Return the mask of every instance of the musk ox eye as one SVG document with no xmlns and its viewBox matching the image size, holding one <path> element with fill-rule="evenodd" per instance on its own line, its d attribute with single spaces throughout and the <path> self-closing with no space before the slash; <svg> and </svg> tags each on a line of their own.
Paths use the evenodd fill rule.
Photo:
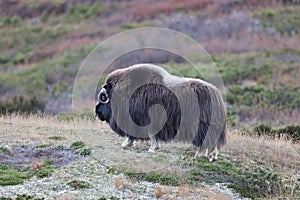
<svg viewBox="0 0 300 200">
<path fill-rule="evenodd" d="M 100 101 L 100 102 L 105 104 L 108 103 L 108 98 L 106 94 L 104 93 L 100 93 L 99 97 Z"/>
</svg>

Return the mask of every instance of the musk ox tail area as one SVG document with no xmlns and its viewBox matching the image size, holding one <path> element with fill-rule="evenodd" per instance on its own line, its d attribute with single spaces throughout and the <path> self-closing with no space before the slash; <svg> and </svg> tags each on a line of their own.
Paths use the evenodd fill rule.
<svg viewBox="0 0 300 200">
<path fill-rule="evenodd" d="M 200 112 L 198 130 L 192 143 L 201 150 L 207 149 L 210 151 L 216 147 L 220 148 L 226 144 L 227 137 L 226 136 L 226 111 L 224 103 L 221 94 L 216 87 L 210 84 L 206 83 L 196 82 L 195 85 L 195 91 L 198 96 L 198 101 Z"/>
<path fill-rule="evenodd" d="M 224 146 L 226 145 L 227 141 L 227 137 L 226 126 L 226 122 L 224 122 L 223 128 L 218 141 L 217 145 L 218 149 L 219 149 Z"/>
</svg>

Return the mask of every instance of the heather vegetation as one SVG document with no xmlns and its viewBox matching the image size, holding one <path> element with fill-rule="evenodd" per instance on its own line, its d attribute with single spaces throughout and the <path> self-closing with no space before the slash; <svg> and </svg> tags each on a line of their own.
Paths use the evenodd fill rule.
<svg viewBox="0 0 300 200">
<path fill-rule="evenodd" d="M 120 180 L 114 183 L 117 190 L 122 187 L 126 190 L 134 191 L 131 181 L 144 181 L 172 187 L 198 187 L 204 184 L 212 185 L 222 183 L 242 197 L 252 198 L 295 199 L 299 198 L 299 175 L 300 109 L 300 6 L 299 0 L 234 0 L 222 1 L 214 0 L 204 1 L 190 0 L 143 1 L 135 0 L 129 1 L 61 0 L 21 1 L 1 0 L 0 5 L 0 126 L 5 128 L 0 130 L 0 148 L 0 199 L 11 198 L 1 194 L 1 187 L 9 185 L 21 185 L 33 179 L 43 180 L 51 177 L 64 166 L 71 170 L 68 165 L 74 161 L 88 159 L 99 151 L 112 152 L 105 146 L 113 141 L 115 151 L 120 152 L 115 141 L 122 142 L 115 138 L 102 139 L 112 135 L 111 130 L 96 120 L 92 110 L 72 111 L 71 104 L 74 81 L 80 65 L 93 48 L 101 41 L 118 32 L 151 26 L 168 28 L 185 33 L 200 43 L 206 50 L 219 71 L 225 86 L 224 99 L 226 103 L 228 132 L 231 138 L 217 163 L 208 163 L 205 159 L 192 157 L 191 149 L 187 150 L 173 165 L 181 170 L 161 170 L 145 173 L 123 164 L 107 165 L 107 174 L 118 175 L 124 174 L 129 181 Z M 163 66 L 172 73 L 188 77 L 208 79 L 216 75 L 204 70 L 202 77 L 187 61 L 169 52 L 148 49 L 139 50 L 123 55 L 111 64 L 109 68 L 99 80 L 99 86 L 103 82 L 107 73 L 116 68 L 144 62 L 156 63 Z M 59 184 L 66 186 L 62 190 L 90 191 L 97 189 L 97 183 L 91 183 L 92 178 L 78 177 L 77 171 L 71 180 Z M 170 159 L 174 154 L 163 150 L 158 157 L 150 157 L 155 164 Z M 102 135 L 101 144 L 93 146 L 86 135 L 91 133 Z M 191 56 L 198 66 L 207 65 L 207 69 L 213 65 L 196 54 Z M 141 145 L 128 150 L 128 155 L 143 155 L 146 148 Z M 18 194 L 15 199 L 39 199 L 33 194 Z M 174 198 L 160 188 L 156 188 L 155 196 Z M 12 159 L 19 159 L 25 153 L 31 158 L 23 164 Z M 40 154 L 49 155 L 37 161 L 30 159 Z M 119 198 L 112 196 L 102 194 L 98 198 Z M 117 163 L 121 159 L 114 155 L 110 158 Z M 138 169 L 145 168 L 136 164 Z"/>
</svg>

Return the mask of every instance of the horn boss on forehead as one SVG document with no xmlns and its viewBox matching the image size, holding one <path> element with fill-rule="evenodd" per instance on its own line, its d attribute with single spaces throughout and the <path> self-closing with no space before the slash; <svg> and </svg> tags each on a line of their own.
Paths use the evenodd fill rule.
<svg viewBox="0 0 300 200">
<path fill-rule="evenodd" d="M 127 138 L 122 145 L 124 147 L 132 145 L 134 140 L 139 139 L 150 139 L 151 143 L 149 151 L 152 152 L 159 147 L 158 141 L 163 141 L 168 142 L 173 140 L 192 143 L 199 149 L 198 153 L 205 150 L 207 155 L 211 153 L 209 157 L 211 161 L 217 159 L 218 149 L 225 145 L 226 141 L 226 116 L 226 112 L 222 96 L 216 87 L 202 80 L 189 78 L 177 77 L 170 74 L 162 68 L 158 66 L 150 64 L 139 64 L 127 68 L 115 70 L 107 76 L 105 84 L 111 87 L 108 92 L 103 86 L 99 94 L 99 99 L 100 105 L 97 105 L 96 112 L 100 119 L 105 118 L 114 132 L 122 136 Z M 140 133 L 143 129 L 133 128 L 139 126 L 150 126 L 158 132 L 154 134 L 148 132 Z M 151 112 L 151 108 L 157 105 L 163 106 L 163 112 Z M 130 128 L 127 129 L 119 126 L 121 122 Z M 125 117 L 124 111 L 128 111 L 130 117 Z M 115 97 L 118 103 L 112 103 Z M 144 83 L 139 86 L 139 82 Z"/>
</svg>

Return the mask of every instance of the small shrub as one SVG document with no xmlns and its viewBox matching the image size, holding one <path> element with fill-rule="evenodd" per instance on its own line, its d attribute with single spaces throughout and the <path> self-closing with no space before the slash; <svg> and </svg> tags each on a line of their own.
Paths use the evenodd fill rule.
<svg viewBox="0 0 300 200">
<path fill-rule="evenodd" d="M 274 17 L 275 15 L 275 13 L 271 10 L 263 10 L 261 14 L 261 17 L 265 19 L 270 19 Z"/>
<path fill-rule="evenodd" d="M 47 138 L 53 140 L 58 141 L 65 140 L 65 138 L 61 136 L 51 136 Z"/>
<path fill-rule="evenodd" d="M 244 170 L 237 174 L 234 174 L 234 182 L 229 186 L 234 189 L 240 193 L 245 197 L 252 198 L 259 198 L 274 197 L 281 194 L 282 192 L 286 190 L 282 180 L 283 180 L 281 176 L 280 175 L 267 170 L 260 167 L 256 167 L 252 170 Z"/>
<path fill-rule="evenodd" d="M 295 142 L 300 141 L 300 126 L 298 125 L 288 125 L 284 127 L 276 128 L 263 124 L 260 124 L 255 127 L 254 128 L 252 132 L 251 130 L 246 132 L 248 134 L 255 134 L 259 136 L 261 136 L 266 135 L 274 138 L 275 137 L 285 137 L 288 139 L 290 139 Z"/>
<path fill-rule="evenodd" d="M 259 125 L 254 128 L 254 132 L 259 136 L 266 135 L 270 135 L 272 131 L 272 128 L 270 126 L 262 124 Z"/>
<path fill-rule="evenodd" d="M 0 114 L 5 114 L 20 113 L 24 113 L 28 114 L 32 113 L 36 113 L 40 111 L 44 111 L 44 107 L 45 107 L 44 103 L 40 101 L 35 97 L 30 98 L 26 98 L 22 96 L 16 96 L 12 98 L 8 98 L 4 100 L 0 101 Z"/>
<path fill-rule="evenodd" d="M 87 156 L 91 154 L 91 149 L 85 148 L 81 151 L 80 155 L 85 156 Z"/>
<path fill-rule="evenodd" d="M 286 136 L 294 141 L 300 141 L 300 126 L 298 125 L 290 125 L 283 127 L 276 130 L 276 129 L 273 130 L 279 134 L 282 134 L 286 135 Z"/>
</svg>

